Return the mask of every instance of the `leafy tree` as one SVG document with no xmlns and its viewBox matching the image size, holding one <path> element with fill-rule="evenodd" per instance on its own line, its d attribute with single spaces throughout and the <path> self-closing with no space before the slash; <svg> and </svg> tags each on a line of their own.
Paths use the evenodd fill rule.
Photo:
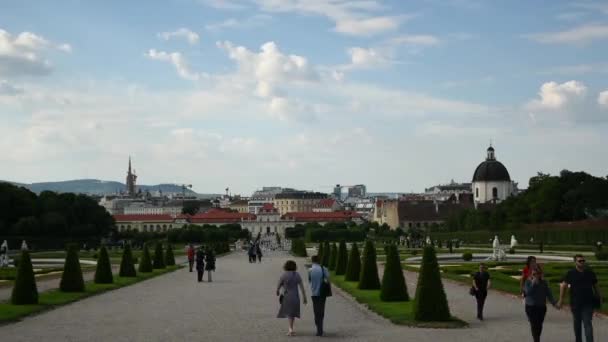
<svg viewBox="0 0 608 342">
<path fill-rule="evenodd" d="M 153 268 L 155 269 L 159 269 L 166 268 L 164 261 L 164 257 L 163 248 L 162 244 L 159 241 L 156 245 L 154 256 L 153 264 Z"/>
<path fill-rule="evenodd" d="M 336 265 L 335 272 L 336 275 L 343 275 L 346 273 L 346 269 L 348 260 L 346 241 L 342 240 L 339 245 Z"/>
<path fill-rule="evenodd" d="M 124 248 L 119 271 L 119 277 L 136 277 L 136 271 L 134 265 L 132 253 L 130 244 L 126 244 Z"/>
<path fill-rule="evenodd" d="M 168 266 L 175 266 L 175 259 L 173 251 L 172 246 L 171 244 L 168 244 L 166 253 L 165 254 L 165 265 Z"/>
<path fill-rule="evenodd" d="M 380 281 L 378 276 L 378 272 L 376 258 L 376 250 L 374 244 L 371 240 L 367 240 L 365 246 L 363 253 L 363 262 L 360 277 L 358 288 L 367 290 L 376 289 L 380 289 Z"/>
<path fill-rule="evenodd" d="M 396 245 L 390 245 L 388 248 L 387 258 L 383 275 L 381 287 L 380 297 L 382 301 L 408 301 L 409 297 L 405 280 L 401 266 L 401 261 L 399 255 L 398 249 Z"/>
<path fill-rule="evenodd" d="M 38 304 L 38 293 L 32 263 L 28 251 L 24 250 L 21 254 L 14 286 L 12 291 L 11 300 L 11 304 L 16 305 L 21 305 Z"/>
<path fill-rule="evenodd" d="M 334 243 L 332 243 L 330 252 L 329 269 L 329 270 L 334 271 L 336 268 L 338 250 L 336 244 Z"/>
<path fill-rule="evenodd" d="M 78 246 L 74 244 L 70 244 L 68 247 L 67 253 L 65 261 L 64 268 L 60 284 L 60 290 L 63 292 L 85 292 L 85 286 L 81 268 L 80 265 L 78 253 Z"/>
<path fill-rule="evenodd" d="M 438 264 L 434 248 L 430 247 L 425 247 L 420 269 L 419 274 L 414 305 L 414 319 L 420 321 L 448 321 L 451 317 L 445 292 L 443 287 Z"/>
<path fill-rule="evenodd" d="M 346 269 L 345 278 L 346 281 L 359 281 L 361 268 L 361 263 L 360 254 L 356 243 L 353 243 L 352 248 L 351 248 Z"/>
<path fill-rule="evenodd" d="M 113 283 L 113 278 L 110 260 L 105 246 L 101 246 L 98 257 L 97 262 L 97 266 L 94 278 L 94 282 L 98 284 L 109 284 Z"/>
<path fill-rule="evenodd" d="M 142 253 L 141 259 L 139 265 L 138 271 L 141 273 L 148 273 L 152 272 L 153 269 L 149 251 L 147 242 L 144 246 Z"/>
</svg>

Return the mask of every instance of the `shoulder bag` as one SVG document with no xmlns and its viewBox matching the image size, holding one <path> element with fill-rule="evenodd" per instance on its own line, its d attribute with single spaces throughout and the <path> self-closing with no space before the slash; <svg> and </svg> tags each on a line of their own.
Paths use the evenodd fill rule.
<svg viewBox="0 0 608 342">
<path fill-rule="evenodd" d="M 325 268 L 321 265 L 322 270 L 323 278 L 322 276 L 322 281 L 320 289 L 320 296 L 323 297 L 331 297 L 332 295 L 331 284 L 325 275 Z"/>
</svg>

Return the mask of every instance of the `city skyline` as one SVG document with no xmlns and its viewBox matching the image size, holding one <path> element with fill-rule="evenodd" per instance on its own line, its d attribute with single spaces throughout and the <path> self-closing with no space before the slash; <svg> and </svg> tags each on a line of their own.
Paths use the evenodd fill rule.
<svg viewBox="0 0 608 342">
<path fill-rule="evenodd" d="M 486 148 L 493 140 L 497 157 L 522 189 L 537 172 L 556 174 L 564 168 L 606 177 L 608 165 L 603 146 L 608 145 L 608 43 L 608 8 L 603 1 L 512 1 L 507 4 L 479 0 L 413 1 L 197 0 L 172 0 L 142 4 L 115 2 L 92 4 L 69 0 L 53 3 L 23 1 L 0 4 L 0 161 L 0 179 L 26 183 L 90 178 L 124 182 L 128 154 L 142 184 L 187 183 L 200 193 L 222 193 L 227 186 L 236 193 L 248 194 L 263 186 L 274 185 L 327 192 L 336 184 L 366 184 L 370 192 L 422 192 L 426 187 L 451 181 L 470 182 L 476 166 L 485 159 Z"/>
</svg>

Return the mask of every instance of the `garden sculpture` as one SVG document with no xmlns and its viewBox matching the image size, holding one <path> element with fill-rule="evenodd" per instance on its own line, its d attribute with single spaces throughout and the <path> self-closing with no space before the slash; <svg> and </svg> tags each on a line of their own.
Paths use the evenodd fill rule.
<svg viewBox="0 0 608 342">
<path fill-rule="evenodd" d="M 9 263 L 8 254 L 8 244 L 6 240 L 4 240 L 4 241 L 0 247 L 0 267 L 8 267 Z"/>
<path fill-rule="evenodd" d="M 487 260 L 494 261 L 505 261 L 506 259 L 506 253 L 505 253 L 503 248 L 500 247 L 500 243 L 497 235 L 495 237 L 492 244 L 493 249 L 493 253 L 492 256 L 488 257 Z"/>
<path fill-rule="evenodd" d="M 516 247 L 518 243 L 514 235 L 511 236 L 511 241 L 510 246 L 511 248 L 515 248 Z"/>
</svg>

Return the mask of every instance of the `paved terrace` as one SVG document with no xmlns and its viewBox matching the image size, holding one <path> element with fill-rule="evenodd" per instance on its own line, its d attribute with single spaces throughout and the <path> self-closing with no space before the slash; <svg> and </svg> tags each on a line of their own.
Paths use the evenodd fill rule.
<svg viewBox="0 0 608 342">
<path fill-rule="evenodd" d="M 0 335 L 15 341 L 246 341 L 316 341 L 311 305 L 303 306 L 303 319 L 296 322 L 297 337 L 286 337 L 287 323 L 285 319 L 275 319 L 279 303 L 275 295 L 275 287 L 283 264 L 289 257 L 285 255 L 268 253 L 261 264 L 249 264 L 245 253 L 234 253 L 218 259 L 214 283 L 196 283 L 194 274 L 185 269 L 87 299 L 11 324 L 0 326 Z M 486 321 L 475 321 L 474 299 L 468 295 L 467 286 L 445 282 L 452 312 L 472 324 L 467 329 L 419 329 L 397 326 L 363 309 L 338 291 L 328 300 L 326 330 L 328 339 L 346 341 L 456 341 L 526 341 L 531 339 L 522 301 L 513 297 L 492 292 L 487 299 Z M 559 312 L 549 307 L 543 335 L 544 341 L 573 341 L 570 313 L 566 311 Z M 603 318 L 594 318 L 596 341 L 606 340 L 608 336 L 608 321 Z M 414 292 L 415 273 L 406 272 L 410 293 Z M 299 268 L 303 272 L 304 259 L 297 259 Z"/>
</svg>

